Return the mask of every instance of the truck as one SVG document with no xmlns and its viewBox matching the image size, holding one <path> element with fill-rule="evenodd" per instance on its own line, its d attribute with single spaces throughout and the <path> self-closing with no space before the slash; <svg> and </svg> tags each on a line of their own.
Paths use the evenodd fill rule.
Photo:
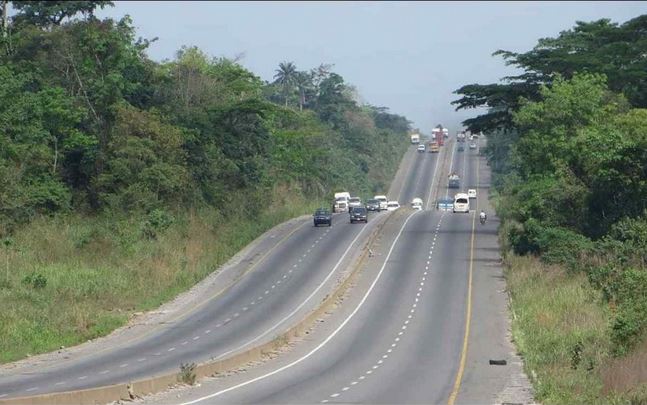
<svg viewBox="0 0 647 405">
<path fill-rule="evenodd" d="M 460 188 L 460 176 L 455 173 L 453 173 L 449 175 L 448 184 L 448 188 Z"/>
<path fill-rule="evenodd" d="M 414 144 L 418 144 L 420 141 L 420 135 L 418 134 L 411 134 L 410 139 L 411 137 L 411 143 Z"/>
<path fill-rule="evenodd" d="M 349 192 L 339 192 L 334 194 L 333 212 L 349 212 L 349 200 L 351 197 Z"/>
<path fill-rule="evenodd" d="M 466 136 L 464 131 L 459 131 L 461 132 L 457 133 L 457 141 L 460 142 L 465 142 L 465 138 Z"/>
<path fill-rule="evenodd" d="M 439 146 L 437 142 L 433 140 L 431 142 L 430 140 L 428 144 L 429 148 L 429 152 L 432 153 L 439 153 Z"/>
<path fill-rule="evenodd" d="M 444 134 L 446 130 L 441 124 L 439 124 L 433 129 L 432 130 L 432 140 L 436 141 L 439 147 L 444 145 L 444 138 L 445 140 Z"/>
</svg>

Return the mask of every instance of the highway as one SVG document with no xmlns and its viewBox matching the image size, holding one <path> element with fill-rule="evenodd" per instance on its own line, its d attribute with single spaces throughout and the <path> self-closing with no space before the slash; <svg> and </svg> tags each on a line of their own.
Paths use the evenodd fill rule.
<svg viewBox="0 0 647 405">
<path fill-rule="evenodd" d="M 315 308 L 357 252 L 358 248 L 384 213 L 372 214 L 368 224 L 348 224 L 347 214 L 335 214 L 332 227 L 312 227 L 312 219 L 307 219 L 285 240 L 281 243 L 257 266 L 238 282 L 218 296 L 174 322 L 160 327 L 142 338 L 99 353 L 68 361 L 28 374 L 3 375 L 0 379 L 0 399 L 27 396 L 108 385 L 176 371 L 181 363 L 198 362 L 222 358 L 252 346 L 267 342 Z"/>
<path fill-rule="evenodd" d="M 0 393 L 7 398 L 106 385 L 177 371 L 179 364 L 221 358 L 268 341 L 316 307 L 357 252 L 376 223 L 386 219 L 373 254 L 343 304 L 288 353 L 242 373 L 210 380 L 177 396 L 173 392 L 143 400 L 150 403 L 444 403 L 470 403 L 494 396 L 508 376 L 506 371 L 497 370 L 495 381 L 489 369 L 481 367 L 484 359 L 470 357 L 469 353 L 504 356 L 509 348 L 502 344 L 505 302 L 488 278 L 480 282 L 487 289 L 484 295 L 472 293 L 473 271 L 481 267 L 479 255 L 492 253 L 475 251 L 479 232 L 496 239 L 496 223 L 480 226 L 475 216 L 476 200 L 469 215 L 436 210 L 429 198 L 435 194 L 452 196 L 458 190 L 447 190 L 447 174 L 451 171 L 461 174 L 461 191 L 476 187 L 482 199 L 487 195 L 479 185 L 481 159 L 475 149 L 457 153 L 453 141 L 439 154 L 408 152 L 410 164 L 396 195 L 388 196 L 398 200 L 403 208 L 393 213 L 372 214 L 368 224 L 348 224 L 346 214 L 335 215 L 332 227 L 313 228 L 310 219 L 304 221 L 261 262 L 232 287 L 175 322 L 131 343 L 27 375 L 14 375 L 0 378 Z M 427 209 L 415 212 L 407 207 L 413 197 L 422 197 Z M 478 314 L 477 329 L 468 334 L 473 310 Z M 498 311 L 492 312 L 479 303 L 487 303 Z M 469 384 L 466 390 L 461 384 L 464 375 Z"/>
<path fill-rule="evenodd" d="M 511 369 L 492 369 L 487 358 L 505 358 L 511 349 L 505 345 L 505 297 L 494 288 L 500 288 L 498 273 L 491 264 L 496 256 L 496 222 L 480 225 L 476 217 L 478 197 L 469 214 L 456 214 L 436 210 L 432 203 L 429 210 L 417 212 L 406 209 L 398 210 L 382 231 L 383 235 L 372 260 L 365 268 L 353 292 L 336 312 L 315 328 L 311 336 L 288 355 L 242 374 L 213 379 L 177 396 L 173 393 L 151 399 L 149 403 L 250 403 L 405 403 L 409 404 L 494 402 Z M 480 188 L 480 172 L 487 169 L 477 150 L 456 152 L 454 148 L 445 150 L 449 158 L 444 166 L 437 154 L 416 154 L 400 194 L 401 204 L 416 196 L 428 194 L 431 187 L 438 185 L 440 195 L 453 195 L 456 190 L 447 190 L 447 173 L 453 171 L 462 175 L 461 191 L 476 187 L 482 199 L 487 195 L 487 188 Z M 478 248 L 494 240 L 494 248 Z M 479 205 L 491 210 L 486 200 Z M 433 179 L 435 169 L 439 175 Z"/>
</svg>

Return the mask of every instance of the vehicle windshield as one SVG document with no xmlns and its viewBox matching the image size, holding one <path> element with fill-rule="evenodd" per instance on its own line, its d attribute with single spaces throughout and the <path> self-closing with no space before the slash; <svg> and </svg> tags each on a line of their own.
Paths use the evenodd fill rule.
<svg viewBox="0 0 647 405">
<path fill-rule="evenodd" d="M 319 210 L 318 209 L 315 213 L 315 215 L 327 215 L 329 212 L 327 210 L 323 209 Z"/>
<path fill-rule="evenodd" d="M 379 203 L 379 201 L 374 199 L 370 199 L 372 200 L 368 200 L 367 203 L 368 204 L 375 204 Z"/>
<path fill-rule="evenodd" d="M 366 213 L 366 209 L 362 207 L 355 207 L 352 212 L 355 213 L 359 214 Z"/>
<path fill-rule="evenodd" d="M 467 199 L 463 198 L 460 198 L 456 200 L 456 202 L 461 204 L 465 204 L 467 203 Z"/>
</svg>

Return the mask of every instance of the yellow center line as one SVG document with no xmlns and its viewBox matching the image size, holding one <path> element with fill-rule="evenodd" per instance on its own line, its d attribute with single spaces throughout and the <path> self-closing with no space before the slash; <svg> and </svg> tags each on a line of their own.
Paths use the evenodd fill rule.
<svg viewBox="0 0 647 405">
<path fill-rule="evenodd" d="M 470 252 L 470 260 L 468 280 L 467 302 L 465 326 L 465 330 L 461 355 L 460 362 L 453 389 L 449 397 L 447 404 L 450 405 L 454 405 L 457 396 L 460 389 L 462 379 L 464 372 L 468 348 L 468 343 L 470 330 L 471 318 L 472 290 L 473 261 L 474 251 L 475 229 L 475 223 L 476 213 L 478 210 L 478 198 L 477 196 L 476 209 L 473 214 L 472 219 L 471 241 Z M 477 195 L 478 197 L 479 176 L 480 156 L 477 160 L 476 176 L 477 176 Z"/>
</svg>

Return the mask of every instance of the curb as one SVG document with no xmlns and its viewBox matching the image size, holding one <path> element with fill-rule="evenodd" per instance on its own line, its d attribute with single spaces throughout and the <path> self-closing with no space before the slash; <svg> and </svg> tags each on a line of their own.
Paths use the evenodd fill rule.
<svg viewBox="0 0 647 405">
<path fill-rule="evenodd" d="M 371 232 L 361 249 L 361 254 L 352 263 L 347 266 L 351 271 L 323 300 L 320 305 L 297 324 L 289 328 L 271 341 L 259 346 L 253 347 L 231 357 L 216 361 L 202 363 L 197 366 L 195 370 L 196 379 L 232 370 L 252 361 L 259 361 L 266 355 L 284 346 L 302 335 L 320 318 L 333 307 L 338 299 L 343 296 L 360 272 L 369 250 L 382 229 L 393 215 L 387 215 Z M 0 405 L 9 404 L 23 405 L 68 404 L 103 404 L 120 400 L 129 400 L 163 391 L 179 383 L 178 372 L 172 373 L 127 383 L 122 383 L 108 386 L 25 397 L 11 398 L 0 400 Z"/>
</svg>

